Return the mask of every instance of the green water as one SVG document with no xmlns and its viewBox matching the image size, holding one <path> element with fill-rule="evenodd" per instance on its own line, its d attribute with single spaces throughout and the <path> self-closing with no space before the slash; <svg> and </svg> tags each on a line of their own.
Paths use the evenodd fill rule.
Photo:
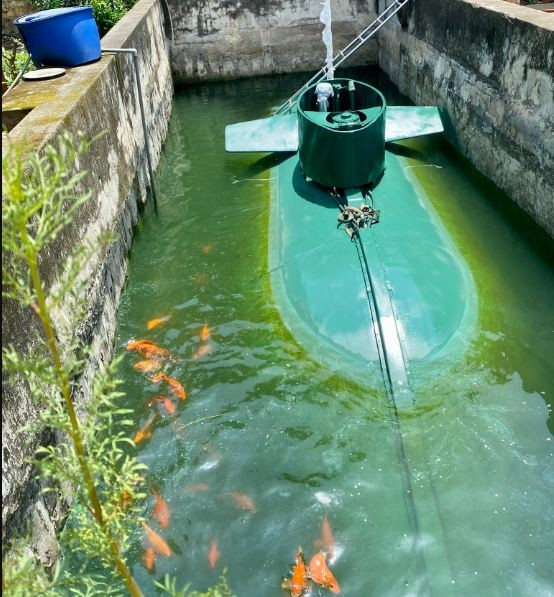
<svg viewBox="0 0 554 597">
<path fill-rule="evenodd" d="M 176 360 L 166 364 L 165 373 L 181 381 L 189 393 L 173 415 L 157 416 L 151 438 L 138 445 L 140 460 L 149 466 L 148 480 L 169 503 L 171 520 L 164 530 L 151 517 L 153 497 L 143 504 L 147 521 L 174 549 L 172 557 L 159 557 L 152 572 L 141 562 L 145 544 L 141 528 L 129 554 L 133 572 L 146 596 L 158 594 L 152 582 L 168 573 L 199 591 L 215 584 L 224 565 L 232 588 L 239 597 L 282 596 L 280 585 L 300 545 L 310 559 L 326 515 L 338 546 L 332 570 L 346 597 L 446 596 L 545 596 L 554 594 L 554 427 L 551 411 L 554 389 L 554 244 L 437 136 L 395 144 L 392 150 L 403 155 L 469 267 L 478 291 L 478 327 L 467 353 L 411 369 L 417 407 L 396 421 L 381 387 L 364 387 L 323 368 L 299 345 L 282 324 L 272 296 L 267 263 L 270 178 L 279 156 L 224 153 L 224 125 L 266 116 L 306 78 L 284 77 L 188 87 L 177 92 L 168 136 L 156 177 L 159 210 L 146 206 L 134 238 L 127 281 L 118 314 L 117 351 L 125 354 L 121 369 L 127 404 L 135 410 L 137 430 L 157 409 L 146 403 L 161 389 L 131 367 L 140 358 L 123 348 L 130 338 L 147 338 L 170 350 Z M 368 70 L 354 77 L 377 85 L 394 104 L 403 102 L 382 76 Z M 237 509 L 225 492 L 243 493 L 253 500 L 256 512 Z M 210 352 L 194 359 L 204 323 L 211 327 Z M 220 556 L 215 569 L 208 562 L 210 538 L 217 540 Z M 170 316 L 164 324 L 147 332 L 148 319 Z M 312 595 L 331 595 L 314 587 Z M 190 490 L 203 483 L 205 491 Z"/>
</svg>

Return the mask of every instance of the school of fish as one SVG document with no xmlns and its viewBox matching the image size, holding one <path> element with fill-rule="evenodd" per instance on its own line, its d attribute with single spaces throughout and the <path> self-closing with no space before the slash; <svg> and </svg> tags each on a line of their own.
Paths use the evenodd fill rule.
<svg viewBox="0 0 554 597">
<path fill-rule="evenodd" d="M 134 370 L 151 375 L 148 379 L 151 383 L 156 384 L 163 382 L 168 388 L 171 395 L 182 401 L 186 400 L 188 396 L 185 388 L 181 382 L 161 371 L 167 361 L 173 360 L 170 351 L 147 339 L 131 340 L 127 342 L 126 349 L 137 353 L 143 358 L 132 365 Z M 147 571 L 153 571 L 157 556 L 168 557 L 172 555 L 172 550 L 162 536 L 146 523 L 142 521 L 147 546 L 144 551 L 142 559 Z M 162 529 L 168 528 L 170 524 L 170 510 L 166 501 L 156 489 L 151 487 L 151 492 L 154 498 L 154 503 L 151 516 Z M 159 394 L 147 399 L 147 406 L 158 406 L 163 415 L 173 415 L 176 411 L 176 405 L 169 397 Z M 211 346 L 208 342 L 211 336 L 211 330 L 206 322 L 201 329 L 199 335 L 202 344 L 191 356 L 195 360 L 206 354 L 211 350 Z M 133 443 L 137 444 L 153 436 L 151 428 L 158 415 L 155 412 L 135 434 Z M 220 556 L 216 539 L 212 535 L 207 555 L 210 567 L 215 568 Z M 161 316 L 149 320 L 146 325 L 147 330 L 152 330 L 161 326 L 169 320 L 171 316 Z M 248 497 L 236 494 L 238 502 L 245 504 L 247 508 L 255 511 L 253 503 Z M 131 503 L 129 494 L 124 491 L 118 504 L 122 507 L 127 507 Z M 191 487 L 191 491 L 206 491 L 210 488 L 206 485 L 199 484 Z"/>
<path fill-rule="evenodd" d="M 301 546 L 297 551 L 294 563 L 291 567 L 290 576 L 284 578 L 281 587 L 292 597 L 300 597 L 310 592 L 313 583 L 335 594 L 340 593 L 340 586 L 327 563 L 333 563 L 340 552 L 335 542 L 327 516 L 323 516 L 321 527 L 321 536 L 314 541 L 314 546 L 317 550 L 307 565 Z M 161 371 L 167 361 L 171 359 L 171 353 L 150 340 L 133 340 L 127 343 L 126 348 L 141 355 L 142 359 L 133 364 L 134 369 L 146 374 L 153 374 L 148 379 L 154 384 L 164 382 L 172 395 L 182 401 L 187 400 L 188 394 L 181 382 Z M 145 534 L 146 547 L 142 558 L 145 568 L 149 571 L 154 571 L 157 556 L 169 557 L 173 554 L 167 542 L 145 522 L 141 521 Z M 154 500 L 151 516 L 161 528 L 168 528 L 170 523 L 170 510 L 168 504 L 155 488 L 150 487 Z M 238 492 L 230 491 L 219 494 L 220 499 L 229 498 L 237 509 L 256 513 L 256 508 L 251 496 Z M 201 343 L 191 356 L 192 360 L 198 360 L 211 351 L 211 331 L 208 324 L 204 324 L 198 334 Z M 173 415 L 176 411 L 175 403 L 167 396 L 155 395 L 146 402 L 150 406 L 157 406 L 164 415 Z M 207 551 L 207 559 L 210 567 L 215 569 L 221 556 L 217 541 L 212 534 Z M 135 445 L 152 436 L 151 428 L 158 414 L 154 413 L 136 433 L 134 437 Z M 185 493 L 209 492 L 210 487 L 203 482 L 182 488 Z M 155 329 L 169 320 L 169 316 L 161 316 L 149 320 L 146 326 L 148 330 Z M 210 446 L 204 448 L 211 454 L 210 463 L 219 464 L 219 457 Z M 121 495 L 121 505 L 128 505 L 128 495 Z"/>
</svg>

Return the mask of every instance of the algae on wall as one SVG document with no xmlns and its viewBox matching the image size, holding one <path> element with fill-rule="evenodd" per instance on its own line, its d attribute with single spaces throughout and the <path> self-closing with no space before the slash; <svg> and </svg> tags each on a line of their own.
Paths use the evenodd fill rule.
<svg viewBox="0 0 554 597">
<path fill-rule="evenodd" d="M 380 65 L 396 85 L 418 105 L 439 105 L 448 140 L 483 173 L 494 182 L 554 238 L 554 19 L 548 14 L 511 4 L 501 0 L 453 0 L 446 2 L 439 0 L 426 0 L 411 3 L 405 28 L 392 25 L 385 27 L 379 35 Z"/>
<path fill-rule="evenodd" d="M 221 80 L 271 74 L 318 70 L 325 64 L 325 46 L 322 40 L 323 25 L 319 19 L 323 4 L 318 0 L 248 0 L 239 3 L 226 0 L 192 0 L 188 2 L 168 0 L 174 26 L 175 40 L 172 60 L 175 82 L 180 83 L 198 80 Z M 344 47 L 376 18 L 374 2 L 332 0 L 332 28 L 335 53 Z M 372 64 L 377 62 L 377 44 L 373 39 L 363 46 L 359 52 L 348 61 L 348 66 Z"/>
</svg>

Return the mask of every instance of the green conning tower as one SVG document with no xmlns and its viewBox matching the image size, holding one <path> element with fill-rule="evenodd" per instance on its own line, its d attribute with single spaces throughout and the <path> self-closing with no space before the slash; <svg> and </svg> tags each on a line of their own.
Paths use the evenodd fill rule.
<svg viewBox="0 0 554 597">
<path fill-rule="evenodd" d="M 299 161 L 304 175 L 323 186 L 341 189 L 370 186 L 377 182 L 383 173 L 385 165 L 385 138 L 386 104 L 384 97 L 378 90 L 367 84 L 349 79 L 338 78 L 318 83 L 307 88 L 299 98 L 298 111 Z"/>
</svg>

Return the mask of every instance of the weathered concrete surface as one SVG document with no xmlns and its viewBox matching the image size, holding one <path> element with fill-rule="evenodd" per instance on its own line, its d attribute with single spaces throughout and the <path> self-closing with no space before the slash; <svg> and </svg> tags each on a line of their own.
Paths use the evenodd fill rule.
<svg viewBox="0 0 554 597">
<path fill-rule="evenodd" d="M 475 166 L 503 190 L 554 238 L 554 19 L 552 15 L 499 0 L 417 0 L 409 4 L 410 9 L 403 29 L 397 20 L 379 34 L 379 64 L 397 86 L 417 104 L 439 106 L 445 121 L 447 137 Z"/>
<path fill-rule="evenodd" d="M 96 253 L 82 273 L 86 283 L 87 316 L 79 327 L 79 335 L 92 349 L 93 356 L 82 379 L 78 400 L 86 403 L 90 372 L 111 358 L 115 328 L 115 315 L 126 272 L 126 260 L 140 203 L 145 200 L 147 183 L 143 135 L 131 56 L 104 55 L 99 62 L 70 69 L 61 78 L 39 82 L 22 82 L 3 98 L 3 120 L 6 112 L 28 113 L 3 139 L 3 151 L 9 142 L 25 147 L 25 151 L 40 150 L 62 131 L 82 132 L 89 138 L 106 131 L 81 160 L 80 167 L 92 173 L 82 181 L 82 190 L 90 190 L 93 196 L 80 210 L 73 223 L 41 257 L 41 273 L 47 285 L 55 284 L 63 270 L 67 258 L 77 244 L 85 240 L 95 241 L 103 231 L 114 231 L 119 241 Z M 38 495 L 39 485 L 28 462 L 38 445 L 53 440 L 46 432 L 26 446 L 17 429 L 37 415 L 25 384 L 12 386 L 4 378 L 2 400 L 2 538 L 3 545 L 15 531 L 23 529 L 32 520 L 32 549 L 47 567 L 59 557 L 54 534 L 67 507 L 56 495 L 45 498 Z M 104 48 L 119 47 L 137 48 L 153 162 L 157 165 L 171 110 L 173 90 L 163 12 L 159 0 L 142 0 L 101 40 Z M 39 327 L 33 312 L 22 312 L 11 303 L 2 301 L 3 347 L 10 341 L 24 351 L 32 349 L 32 331 Z M 65 305 L 55 316 L 56 334 L 63 339 L 65 328 L 62 310 L 67 314 L 73 312 Z"/>
<path fill-rule="evenodd" d="M 18 35 L 17 29 L 13 23 L 14 20 L 19 17 L 37 11 L 31 4 L 29 0 L 4 0 L 2 3 L 2 33 L 12 35 Z"/>
<path fill-rule="evenodd" d="M 248 77 L 257 75 L 318 70 L 325 62 L 326 50 L 322 38 L 323 24 L 318 20 L 323 6 L 320 0 L 245 0 L 238 2 L 227 0 L 168 0 L 173 21 L 175 40 L 172 62 L 175 82 L 180 83 L 199 80 L 216 80 Z M 343 48 L 375 18 L 375 3 L 370 1 L 332 0 L 332 24 L 333 44 L 336 51 Z M 356 55 L 345 64 L 351 66 L 377 63 L 377 46 L 374 40 L 365 44 Z"/>
</svg>

